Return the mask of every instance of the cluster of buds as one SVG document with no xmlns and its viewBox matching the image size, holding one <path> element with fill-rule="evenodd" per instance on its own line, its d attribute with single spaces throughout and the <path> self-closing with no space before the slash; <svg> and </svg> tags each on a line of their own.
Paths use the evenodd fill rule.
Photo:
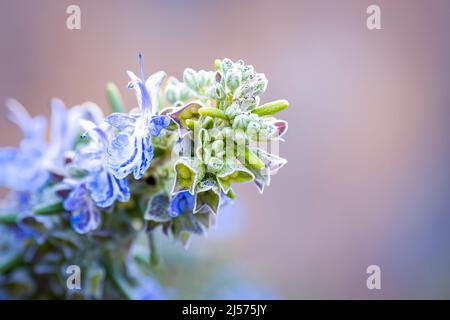
<svg viewBox="0 0 450 320">
<path fill-rule="evenodd" d="M 149 203 L 146 215 L 150 229 L 156 228 L 161 223 L 164 231 L 186 242 L 191 233 L 203 233 L 214 221 L 220 207 L 236 197 L 232 189 L 232 184 L 253 181 L 261 192 L 270 182 L 270 176 L 286 163 L 285 159 L 270 153 L 260 145 L 270 145 L 272 149 L 277 149 L 278 143 L 287 130 L 287 122 L 272 116 L 288 106 L 287 101 L 281 100 L 259 105 L 260 95 L 267 89 L 267 80 L 264 74 L 254 72 L 253 66 L 247 65 L 241 60 L 234 63 L 230 59 L 215 60 L 215 71 L 195 71 L 189 68 L 183 72 L 183 83 L 174 78 L 169 79 L 165 92 L 165 98 L 171 105 L 162 110 L 161 114 L 167 115 L 177 124 L 179 140 L 173 147 L 169 165 L 173 165 L 173 188 L 168 192 L 154 196 Z"/>
</svg>

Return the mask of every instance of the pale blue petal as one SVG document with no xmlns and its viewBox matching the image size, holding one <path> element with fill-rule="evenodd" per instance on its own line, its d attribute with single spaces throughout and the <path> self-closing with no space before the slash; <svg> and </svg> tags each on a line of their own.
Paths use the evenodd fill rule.
<svg viewBox="0 0 450 320">
<path fill-rule="evenodd" d="M 116 136 L 111 142 L 108 148 L 108 155 L 109 159 L 108 163 L 115 176 L 120 179 L 124 178 L 131 173 L 135 164 L 135 160 L 137 156 L 136 138 L 133 136 L 129 137 L 127 134 L 121 133 Z"/>
<path fill-rule="evenodd" d="M 118 179 L 123 179 L 132 172 L 135 178 L 136 179 L 140 179 L 148 168 L 153 157 L 153 148 L 151 144 L 151 139 L 148 137 L 138 137 L 135 135 L 129 136 L 125 134 L 118 134 L 108 149 L 110 169 Z"/>
<path fill-rule="evenodd" d="M 100 224 L 100 213 L 97 207 L 91 202 L 86 202 L 81 209 L 72 213 L 72 217 L 70 221 L 71 225 L 75 231 L 81 234 L 84 234 L 97 229 Z"/>
<path fill-rule="evenodd" d="M 7 116 L 9 120 L 18 126 L 22 131 L 26 139 L 40 140 L 44 140 L 45 136 L 46 122 L 45 117 L 41 116 L 37 116 L 33 118 L 29 115 L 25 108 L 17 101 L 13 99 L 6 99 L 6 106 L 8 110 Z"/>
<path fill-rule="evenodd" d="M 91 102 L 87 102 L 82 105 L 71 107 L 73 108 L 68 109 L 67 121 L 68 125 L 66 136 L 64 140 L 65 143 L 64 150 L 69 150 L 73 148 L 82 130 L 80 126 L 80 120 L 84 120 L 89 121 L 93 123 L 97 126 L 100 126 L 103 122 L 103 113 L 99 107 L 95 104 Z"/>
<path fill-rule="evenodd" d="M 64 104 L 61 100 L 55 98 L 52 99 L 50 104 L 51 108 L 51 120 L 50 143 L 51 147 L 56 148 L 60 150 L 61 153 L 63 148 L 68 126 L 68 116 L 66 108 Z"/>
<path fill-rule="evenodd" d="M 163 71 L 159 71 L 151 75 L 146 81 L 145 86 L 150 95 L 151 111 L 154 116 L 158 113 L 159 102 L 158 104 L 158 98 L 161 86 L 167 74 Z"/>
<path fill-rule="evenodd" d="M 9 186 L 10 176 L 9 168 L 14 161 L 14 160 L 17 156 L 18 151 L 16 148 L 10 147 L 6 147 L 0 149 L 0 186 Z"/>
<path fill-rule="evenodd" d="M 102 149 L 92 148 L 84 148 L 79 150 L 76 154 L 74 158 L 74 162 L 75 166 L 81 169 L 85 170 L 89 172 L 96 172 L 104 170 L 105 164 L 105 153 Z"/>
<path fill-rule="evenodd" d="M 127 181 L 126 179 L 118 179 L 112 175 L 104 171 L 94 176 L 93 175 L 91 180 L 87 186 L 90 192 L 91 192 L 91 196 L 96 205 L 103 208 L 108 207 L 112 205 L 116 199 L 120 201 L 125 202 L 129 200 L 130 194 Z"/>
<path fill-rule="evenodd" d="M 65 210 L 71 211 L 72 215 L 70 222 L 74 230 L 79 233 L 83 234 L 96 229 L 100 223 L 100 213 L 98 209 L 89 197 L 88 194 L 87 189 L 84 183 L 80 183 L 80 184 L 76 186 L 65 200 L 63 204 Z"/>
<path fill-rule="evenodd" d="M 111 125 L 112 126 L 120 130 L 125 131 L 128 129 L 133 128 L 136 124 L 136 120 L 137 120 L 136 116 L 128 115 L 130 114 L 120 113 L 113 113 L 105 118 L 105 121 Z"/>
<path fill-rule="evenodd" d="M 41 163 L 42 153 L 32 149 L 30 145 L 26 153 L 22 149 L 8 148 L 2 148 L 0 152 L 0 163 L 1 167 L 0 180 L 0 185 L 12 190 L 25 192 L 37 190 L 45 184 L 49 177 L 49 173 L 44 169 Z"/>
<path fill-rule="evenodd" d="M 138 157 L 136 159 L 136 164 L 133 171 L 133 177 L 137 180 L 143 177 L 146 171 L 149 167 L 154 154 L 153 146 L 151 144 L 151 139 L 148 137 L 137 138 L 138 153 Z"/>
<path fill-rule="evenodd" d="M 72 211 L 81 210 L 81 208 L 85 205 L 87 194 L 87 190 L 84 184 L 80 184 L 77 186 L 72 190 L 64 201 L 63 204 L 64 209 L 68 211 Z"/>
<path fill-rule="evenodd" d="M 130 80 L 128 84 L 128 88 L 133 89 L 135 92 L 136 97 L 142 114 L 149 115 L 151 112 L 151 100 L 150 95 L 146 87 L 141 79 L 136 76 L 133 72 L 129 71 L 128 72 L 128 73 Z"/>
</svg>

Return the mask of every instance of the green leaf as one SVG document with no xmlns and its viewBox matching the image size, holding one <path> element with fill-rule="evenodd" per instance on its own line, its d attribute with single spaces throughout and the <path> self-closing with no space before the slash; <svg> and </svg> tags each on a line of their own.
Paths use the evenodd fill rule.
<svg viewBox="0 0 450 320">
<path fill-rule="evenodd" d="M 257 169 L 262 169 L 266 166 L 264 164 L 258 156 L 254 153 L 247 147 L 245 151 L 245 159 L 248 164 Z"/>
<path fill-rule="evenodd" d="M 210 208 L 214 214 L 218 214 L 217 213 L 219 209 L 220 199 L 220 191 L 219 187 L 213 179 L 209 178 L 208 179 L 201 181 L 198 185 L 195 191 L 196 196 L 195 199 L 195 204 L 194 213 L 198 212 L 205 206 Z"/>
<path fill-rule="evenodd" d="M 124 108 L 120 93 L 116 85 L 115 84 L 111 82 L 107 84 L 106 89 L 106 94 L 110 107 L 112 113 L 119 112 L 124 112 Z"/>
<path fill-rule="evenodd" d="M 170 221 L 170 217 L 167 214 L 167 209 L 169 205 L 170 201 L 167 195 L 163 193 L 160 193 L 153 196 L 149 201 L 146 209 L 144 215 L 144 219 L 159 222 L 163 222 Z"/>
<path fill-rule="evenodd" d="M 133 299 L 133 297 L 130 286 L 126 279 L 115 269 L 114 265 L 113 260 L 110 253 L 105 250 L 104 254 L 106 275 L 111 282 L 114 287 L 117 291 L 124 299 L 131 300 Z"/>
<path fill-rule="evenodd" d="M 3 259 L 7 261 L 2 261 L 2 263 L 0 265 L 0 275 L 2 275 L 14 269 L 21 264 L 22 260 L 22 258 L 20 254 L 15 254 L 17 255 L 13 255 L 7 259 Z"/>
<path fill-rule="evenodd" d="M 198 110 L 199 114 L 205 116 L 209 116 L 215 118 L 219 118 L 224 120 L 228 120 L 228 118 L 225 113 L 221 110 L 217 108 L 207 107 L 203 107 Z"/>
<path fill-rule="evenodd" d="M 247 169 L 239 163 L 227 162 L 221 172 L 217 174 L 217 180 L 222 190 L 227 194 L 231 189 L 231 183 L 239 183 L 252 181 L 254 179 L 254 175 Z"/>
<path fill-rule="evenodd" d="M 251 110 L 251 112 L 260 116 L 264 116 L 271 115 L 275 114 L 287 108 L 289 104 L 288 101 L 284 100 L 277 100 L 265 104 L 255 108 Z"/>
<path fill-rule="evenodd" d="M 187 119 L 196 120 L 200 117 L 199 116 L 198 110 L 203 107 L 204 107 L 203 104 L 199 101 L 192 101 L 187 104 L 177 108 L 167 114 L 174 120 L 174 121 L 186 128 L 188 127 L 186 123 Z"/>
<path fill-rule="evenodd" d="M 205 173 L 203 164 L 198 161 L 197 160 L 185 157 L 181 157 L 181 158 L 177 160 L 174 166 L 176 174 L 175 184 L 173 190 L 174 192 L 187 191 L 193 193 L 195 186 L 203 177 Z"/>
<path fill-rule="evenodd" d="M 233 200 L 236 199 L 237 196 L 231 188 L 230 188 L 228 192 L 226 194 L 229 198 Z"/>
<path fill-rule="evenodd" d="M 17 217 L 18 215 L 14 213 L 7 213 L 9 214 L 4 213 L 2 214 L 0 214 L 0 224 L 11 225 L 16 223 Z"/>
<path fill-rule="evenodd" d="M 65 211 L 62 202 L 57 202 L 55 203 L 38 205 L 33 208 L 33 212 L 38 215 L 50 215 L 57 214 L 61 213 Z"/>
<path fill-rule="evenodd" d="M 91 298 L 96 299 L 100 299 L 102 296 L 104 284 L 105 275 L 105 271 L 99 265 L 95 264 L 88 268 L 86 279 L 86 290 Z"/>
</svg>

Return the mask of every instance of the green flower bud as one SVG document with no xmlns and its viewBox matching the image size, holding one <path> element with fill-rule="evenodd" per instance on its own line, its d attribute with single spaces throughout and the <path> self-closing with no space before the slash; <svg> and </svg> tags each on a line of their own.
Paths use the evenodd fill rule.
<svg viewBox="0 0 450 320">
<path fill-rule="evenodd" d="M 246 129 L 248 122 L 248 114 L 242 113 L 241 113 L 234 118 L 232 125 L 233 129 Z"/>
<path fill-rule="evenodd" d="M 196 132 L 195 140 L 194 144 L 195 148 L 195 154 L 197 158 L 204 162 L 207 162 L 211 154 L 210 143 L 209 144 L 210 139 L 208 131 L 206 129 L 202 128 Z"/>
<path fill-rule="evenodd" d="M 197 74 L 197 78 L 196 76 L 198 86 L 201 87 L 207 85 L 208 79 L 208 73 L 204 70 L 200 70 Z"/>
<path fill-rule="evenodd" d="M 256 122 L 253 121 L 248 124 L 246 131 L 247 134 L 252 137 L 256 137 L 260 129 L 260 124 L 257 122 Z"/>
<path fill-rule="evenodd" d="M 167 85 L 165 91 L 165 95 L 167 99 L 171 104 L 175 104 L 178 100 L 177 94 L 175 86 L 171 85 Z"/>
<path fill-rule="evenodd" d="M 259 103 L 259 97 L 255 96 L 251 97 L 250 97 L 241 100 L 241 106 L 243 110 L 251 110 L 256 107 Z"/>
<path fill-rule="evenodd" d="M 184 101 L 184 102 L 188 100 L 192 97 L 192 93 L 190 89 L 186 86 L 184 84 L 180 84 L 179 91 L 179 100 Z"/>
<path fill-rule="evenodd" d="M 229 119 L 233 119 L 238 115 L 242 113 L 242 111 L 240 107 L 237 103 L 233 103 L 225 110 L 225 114 L 228 118 Z"/>
<path fill-rule="evenodd" d="M 190 68 L 186 68 L 184 71 L 183 76 L 183 80 L 189 88 L 194 89 L 192 90 L 197 90 L 198 86 L 197 79 L 197 74 L 194 70 Z"/>
<path fill-rule="evenodd" d="M 250 113 L 249 115 L 248 113 L 248 118 L 247 118 L 249 122 L 260 122 L 260 117 L 258 115 Z"/>
<path fill-rule="evenodd" d="M 207 116 L 203 119 L 202 123 L 202 127 L 206 129 L 210 129 L 213 128 L 214 124 L 214 119 L 212 117 L 208 116 Z"/>
<path fill-rule="evenodd" d="M 213 87 L 213 92 L 212 90 L 211 95 L 214 99 L 218 100 L 221 100 L 225 98 L 225 92 L 221 84 L 217 84 L 215 85 L 217 86 Z"/>
<path fill-rule="evenodd" d="M 186 127 L 191 130 L 193 131 L 195 128 L 195 120 L 190 119 L 186 119 L 185 122 Z"/>
<path fill-rule="evenodd" d="M 226 72 L 233 67 L 233 63 L 230 59 L 226 58 L 224 60 L 223 58 L 222 65 L 222 69 L 225 73 Z"/>
<path fill-rule="evenodd" d="M 207 172 L 215 173 L 219 172 L 222 168 L 224 164 L 224 162 L 220 159 L 216 157 L 211 157 L 206 165 L 207 167 Z"/>
<path fill-rule="evenodd" d="M 234 133 L 234 140 L 238 146 L 244 146 L 246 145 L 248 141 L 247 136 L 242 129 L 236 129 Z"/>
<path fill-rule="evenodd" d="M 233 138 L 233 136 L 234 132 L 232 128 L 228 127 L 226 127 L 222 130 L 222 134 L 224 138 L 229 139 Z"/>
<path fill-rule="evenodd" d="M 221 82 L 223 78 L 223 76 L 221 72 L 220 71 L 216 71 L 215 75 L 214 76 L 214 81 L 217 83 L 221 83 Z"/>
<path fill-rule="evenodd" d="M 263 125 L 262 123 L 259 133 L 259 138 L 264 140 L 265 139 L 269 139 L 275 132 L 276 131 L 276 127 L 275 126 L 270 124 L 264 123 Z"/>
<path fill-rule="evenodd" d="M 226 75 L 225 81 L 228 88 L 233 92 L 239 87 L 242 81 L 242 73 L 237 69 L 233 69 L 229 71 L 228 71 Z"/>
<path fill-rule="evenodd" d="M 249 79 L 250 75 L 254 75 L 254 67 L 251 65 L 246 65 L 248 66 L 244 66 L 242 70 L 242 75 L 243 79 L 241 80 L 245 81 Z"/>
<path fill-rule="evenodd" d="M 224 144 L 223 140 L 215 140 L 211 145 L 212 152 L 218 157 L 221 157 L 218 155 L 222 155 L 224 151 L 225 144 Z"/>
<path fill-rule="evenodd" d="M 235 65 L 241 69 L 242 68 L 245 66 L 245 62 L 241 59 L 240 59 L 236 61 L 235 64 Z"/>
<path fill-rule="evenodd" d="M 263 93 L 264 93 L 267 88 L 268 81 L 267 80 L 264 74 L 258 74 L 256 81 L 256 85 L 253 93 L 255 94 L 253 95 L 259 95 Z"/>
<path fill-rule="evenodd" d="M 216 128 L 212 128 L 212 129 L 208 131 L 209 135 L 211 139 L 211 141 L 219 140 L 223 140 L 224 136 L 223 135 L 222 129 Z"/>
<path fill-rule="evenodd" d="M 238 90 L 235 91 L 234 95 L 235 99 L 249 98 L 252 97 L 253 91 L 253 86 L 252 86 L 248 83 L 244 83 L 244 84 L 240 86 Z"/>
</svg>

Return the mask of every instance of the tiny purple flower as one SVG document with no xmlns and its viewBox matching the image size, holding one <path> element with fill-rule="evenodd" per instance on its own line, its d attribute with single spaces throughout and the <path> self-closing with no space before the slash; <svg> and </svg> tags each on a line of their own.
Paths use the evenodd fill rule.
<svg viewBox="0 0 450 320">
<path fill-rule="evenodd" d="M 72 212 L 72 216 L 70 221 L 71 225 L 76 232 L 83 234 L 97 229 L 100 224 L 100 213 L 98 209 L 90 198 L 89 193 L 84 183 L 81 183 L 74 188 L 70 193 L 63 203 L 65 210 Z"/>
<path fill-rule="evenodd" d="M 167 210 L 168 215 L 173 218 L 177 217 L 185 212 L 192 212 L 194 208 L 195 201 L 195 197 L 192 195 L 187 191 L 185 192 L 181 192 L 176 194 L 172 199 Z"/>
<path fill-rule="evenodd" d="M 90 196 L 97 206 L 104 208 L 112 205 L 115 200 L 125 202 L 129 200 L 130 194 L 126 178 L 120 179 L 113 175 L 108 165 L 108 157 L 107 150 L 109 142 L 109 136 L 112 132 L 111 127 L 105 122 L 106 128 L 97 127 L 94 123 L 87 121 L 81 121 L 82 126 L 87 130 L 83 136 L 90 136 L 91 142 L 87 145 L 79 150 L 76 155 L 74 160 L 76 165 L 89 173 L 83 180 L 86 185 L 86 189 L 90 192 Z"/>
</svg>

